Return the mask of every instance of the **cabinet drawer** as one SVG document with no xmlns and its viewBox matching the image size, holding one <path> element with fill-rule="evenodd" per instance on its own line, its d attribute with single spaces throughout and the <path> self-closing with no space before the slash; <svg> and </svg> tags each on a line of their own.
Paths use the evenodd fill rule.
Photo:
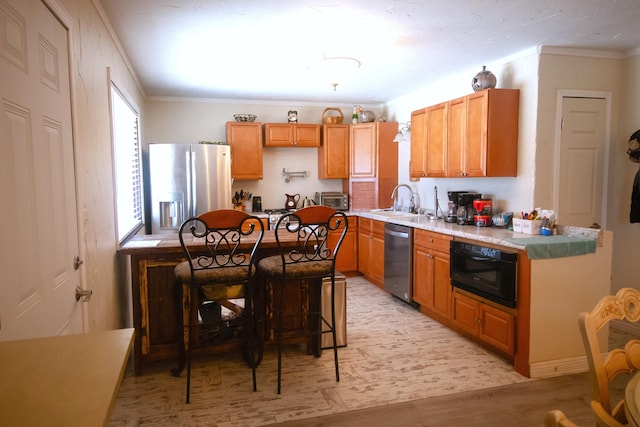
<svg viewBox="0 0 640 427">
<path fill-rule="evenodd" d="M 359 217 L 358 220 L 358 227 L 359 233 L 364 234 L 370 235 L 372 231 L 372 220 L 367 218 Z"/>
<path fill-rule="evenodd" d="M 372 234 L 380 236 L 384 236 L 385 230 L 385 223 L 384 221 L 372 220 Z"/>
<path fill-rule="evenodd" d="M 439 233 L 432 232 L 424 230 L 416 229 L 414 231 L 414 245 L 427 247 L 441 252 L 449 253 L 450 242 L 451 240 L 451 236 Z"/>
</svg>

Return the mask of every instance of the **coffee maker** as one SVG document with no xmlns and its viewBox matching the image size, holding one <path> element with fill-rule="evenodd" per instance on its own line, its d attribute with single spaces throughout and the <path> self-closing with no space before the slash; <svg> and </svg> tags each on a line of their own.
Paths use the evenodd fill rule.
<svg viewBox="0 0 640 427">
<path fill-rule="evenodd" d="M 457 223 L 460 225 L 473 225 L 474 221 L 475 209 L 473 205 L 474 200 L 480 199 L 483 196 L 479 193 L 463 193 L 458 195 Z"/>
<path fill-rule="evenodd" d="M 452 223 L 456 223 L 457 221 L 458 202 L 458 198 L 460 194 L 467 193 L 467 191 L 447 191 L 449 201 L 448 206 L 447 214 L 445 217 L 445 222 Z"/>
</svg>

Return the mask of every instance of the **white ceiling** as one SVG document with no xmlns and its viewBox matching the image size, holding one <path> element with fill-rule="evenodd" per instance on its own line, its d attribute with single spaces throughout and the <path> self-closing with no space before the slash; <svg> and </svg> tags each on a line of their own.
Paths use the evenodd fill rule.
<svg viewBox="0 0 640 427">
<path fill-rule="evenodd" d="M 615 51 L 622 55 L 640 46 L 640 0 L 100 0 L 148 96 L 169 96 L 231 99 L 376 104 L 394 99 L 450 74 L 469 69 L 480 71 L 483 65 L 537 46 L 551 46 Z M 362 62 L 358 69 L 355 61 L 343 60 L 322 61 L 327 57 L 350 57 Z M 335 92 L 331 83 L 338 83 Z"/>
</svg>

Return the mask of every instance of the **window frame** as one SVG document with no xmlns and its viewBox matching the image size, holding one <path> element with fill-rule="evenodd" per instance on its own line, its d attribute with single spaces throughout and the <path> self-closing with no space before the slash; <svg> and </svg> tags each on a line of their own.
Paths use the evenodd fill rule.
<svg viewBox="0 0 640 427">
<path fill-rule="evenodd" d="M 140 117 L 139 108 L 109 75 L 109 103 L 112 155 L 114 202 L 114 216 L 115 234 L 117 242 L 121 244 L 144 227 L 144 202 L 142 168 L 142 156 L 140 132 Z M 134 129 L 123 132 L 118 132 L 118 128 L 130 126 L 132 123 Z M 127 114 L 125 123 L 116 123 L 117 120 L 124 118 L 123 113 Z M 121 108 L 127 106 L 128 111 Z M 123 147 L 126 149 L 123 155 Z M 127 197 L 133 199 L 127 201 Z M 133 146 L 129 145 L 133 142 Z"/>
</svg>

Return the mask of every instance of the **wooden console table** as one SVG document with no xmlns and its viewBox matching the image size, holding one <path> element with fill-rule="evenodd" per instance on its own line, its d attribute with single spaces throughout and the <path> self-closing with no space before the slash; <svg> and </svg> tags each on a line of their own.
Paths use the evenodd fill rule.
<svg viewBox="0 0 640 427">
<path fill-rule="evenodd" d="M 122 380 L 133 341 L 134 329 L 124 329 L 92 333 L 0 342 L 0 426 L 102 426 L 107 424 Z"/>
</svg>

